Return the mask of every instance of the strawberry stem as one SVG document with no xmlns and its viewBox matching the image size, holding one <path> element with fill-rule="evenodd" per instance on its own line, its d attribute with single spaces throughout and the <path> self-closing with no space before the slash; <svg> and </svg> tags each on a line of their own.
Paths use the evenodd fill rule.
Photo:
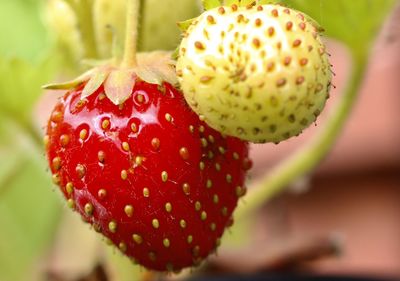
<svg viewBox="0 0 400 281">
<path fill-rule="evenodd" d="M 126 29 L 126 34 L 124 51 L 124 55 L 122 63 L 122 67 L 130 68 L 137 66 L 137 56 L 136 58 L 137 48 L 138 26 L 140 11 L 140 0 L 128 0 L 127 14 Z"/>
</svg>

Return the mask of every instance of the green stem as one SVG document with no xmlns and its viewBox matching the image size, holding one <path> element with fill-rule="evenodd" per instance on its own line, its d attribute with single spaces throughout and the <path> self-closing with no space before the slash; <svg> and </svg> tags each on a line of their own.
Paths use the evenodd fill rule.
<svg viewBox="0 0 400 281">
<path fill-rule="evenodd" d="M 354 64 L 349 84 L 344 95 L 341 100 L 333 110 L 332 114 L 324 125 L 314 138 L 302 147 L 296 152 L 270 171 L 257 185 L 253 187 L 245 198 L 246 203 L 242 207 L 238 209 L 235 215 L 237 219 L 243 218 L 256 209 L 262 206 L 265 202 L 274 197 L 286 189 L 289 184 L 303 175 L 312 171 L 328 153 L 334 144 L 341 132 L 356 100 L 358 95 L 360 86 L 363 78 L 366 64 L 366 56 L 354 54 Z"/>
<path fill-rule="evenodd" d="M 83 42 L 84 52 L 85 58 L 91 58 L 98 59 L 98 52 L 96 43 L 95 34 L 93 23 L 93 0 L 82 0 L 78 3 L 73 0 L 65 0 L 70 6 L 75 13 L 77 17 L 82 42 Z"/>
<path fill-rule="evenodd" d="M 127 15 L 126 34 L 125 40 L 124 55 L 122 63 L 122 66 L 128 68 L 133 67 L 137 65 L 137 56 L 136 58 L 137 48 L 138 26 L 140 12 L 140 0 L 128 0 Z"/>
<path fill-rule="evenodd" d="M 146 15 L 145 11 L 146 7 L 145 8 L 146 1 L 144 0 L 140 0 L 140 7 L 138 23 L 138 32 L 137 49 L 139 52 L 142 51 L 143 45 L 143 41 L 142 41 L 144 37 L 143 36 L 144 28 L 143 28 L 145 20 L 145 15 Z"/>
</svg>

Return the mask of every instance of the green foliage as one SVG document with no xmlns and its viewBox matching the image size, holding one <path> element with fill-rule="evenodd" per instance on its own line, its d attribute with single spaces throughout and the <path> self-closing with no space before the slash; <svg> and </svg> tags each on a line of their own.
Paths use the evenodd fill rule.
<svg viewBox="0 0 400 281">
<path fill-rule="evenodd" d="M 394 4 L 396 0 L 334 0 L 321 0 L 317 1 L 309 0 L 284 0 L 283 2 L 289 6 L 304 12 L 316 20 L 326 31 L 326 35 L 337 39 L 347 44 L 352 50 L 354 55 L 359 56 L 363 56 L 367 55 L 372 41 L 378 32 L 383 20 Z"/>
<path fill-rule="evenodd" d="M 9 115 L 17 119 L 21 122 L 30 122 L 31 118 L 31 111 L 32 107 L 42 92 L 41 86 L 54 77 L 54 74 L 57 69 L 58 61 L 56 58 L 48 58 L 40 62 L 34 63 L 28 62 L 19 58 L 7 59 L 0 57 L 0 92 L 1 94 L 0 111 Z"/>
<path fill-rule="evenodd" d="M 0 280 L 33 280 L 32 276 L 35 264 L 49 244 L 57 222 L 59 205 L 54 192 L 50 188 L 50 177 L 45 171 L 44 159 L 39 150 L 32 141 L 31 137 L 14 121 L 0 114 L 1 121 L 0 130 L 0 158 L 4 160 L 0 162 L 0 223 L 1 227 L 0 236 Z"/>
<path fill-rule="evenodd" d="M 0 109 L 0 168 L 0 279 L 5 281 L 34 280 L 33 276 L 35 263 L 43 254 L 50 241 L 57 222 L 59 205 L 50 187 L 50 177 L 45 171 L 46 166 L 41 147 L 37 147 L 37 137 L 33 137 L 32 108 L 41 93 L 40 85 L 54 77 L 57 67 L 58 61 L 55 56 L 49 56 L 50 46 L 46 30 L 40 18 L 41 2 L 32 0 L 2 0 L 0 4 Z"/>
<path fill-rule="evenodd" d="M 0 45 L 0 56 L 5 57 L 15 56 L 16 57 L 30 60 L 37 59 L 39 54 L 45 49 L 49 48 L 49 42 L 45 28 L 40 18 L 40 10 L 41 6 L 39 1 L 29 0 L 31 1 L 21 0 L 0 0 L 0 32 L 1 36 Z"/>
<path fill-rule="evenodd" d="M 60 214 L 59 196 L 51 190 L 50 174 L 45 172 L 46 165 L 42 148 L 38 146 L 39 133 L 33 129 L 35 120 L 32 116 L 32 108 L 42 91 L 40 86 L 51 81 L 60 70 L 66 68 L 67 63 L 59 58 L 60 49 L 55 53 L 47 32 L 41 19 L 42 0 L 0 0 L 0 160 L 0 240 L 0 281 L 34 280 L 31 276 L 39 258 L 43 256 L 53 237 Z M 326 35 L 337 39 L 347 44 L 358 61 L 365 60 L 369 49 L 384 18 L 393 6 L 395 0 L 282 0 L 283 3 L 308 14 L 322 25 L 326 31 Z M 140 42 L 142 50 L 173 49 L 179 43 L 180 33 L 175 22 L 198 16 L 200 9 L 196 0 L 146 0 L 145 14 L 143 18 L 142 37 Z M 130 276 L 138 276 L 128 261 L 117 256 L 110 259 L 117 267 L 120 280 L 128 280 Z M 237 223 L 236 228 L 242 231 L 233 231 L 241 236 L 232 243 L 243 242 L 245 237 L 251 237 L 245 232 L 250 228 Z M 204 6 L 208 9 L 220 5 L 220 0 L 203 0 Z M 251 2 L 248 0 L 242 0 L 241 5 Z M 263 0 L 257 3 L 271 2 Z"/>
</svg>

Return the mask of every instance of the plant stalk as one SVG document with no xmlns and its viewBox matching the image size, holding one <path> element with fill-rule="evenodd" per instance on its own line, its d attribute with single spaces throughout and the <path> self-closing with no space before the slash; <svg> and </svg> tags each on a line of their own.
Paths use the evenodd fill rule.
<svg viewBox="0 0 400 281">
<path fill-rule="evenodd" d="M 125 39 L 124 54 L 122 63 L 122 67 L 129 68 L 137 66 L 137 46 L 138 30 L 138 26 L 140 14 L 140 0 L 128 0 L 127 14 L 126 29 Z"/>
<path fill-rule="evenodd" d="M 97 48 L 93 23 L 92 0 L 83 0 L 78 2 L 71 0 L 66 0 L 66 1 L 74 12 L 77 18 L 79 26 L 79 30 L 84 49 L 84 54 L 85 58 L 98 59 L 98 52 Z"/>
<path fill-rule="evenodd" d="M 138 23 L 138 33 L 137 48 L 138 52 L 142 51 L 143 39 L 144 25 L 146 13 L 146 1 L 144 0 L 140 0 L 140 7 Z"/>
</svg>

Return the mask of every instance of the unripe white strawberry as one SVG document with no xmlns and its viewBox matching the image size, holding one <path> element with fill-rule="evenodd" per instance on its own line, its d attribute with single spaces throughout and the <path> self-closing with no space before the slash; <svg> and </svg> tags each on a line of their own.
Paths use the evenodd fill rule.
<svg viewBox="0 0 400 281">
<path fill-rule="evenodd" d="M 177 63 L 177 74 L 186 99 L 193 109 L 212 127 L 226 134 L 257 143 L 270 142 L 276 143 L 299 134 L 313 122 L 322 111 L 329 95 L 331 79 L 331 70 L 325 48 L 320 39 L 318 25 L 299 11 L 276 5 L 267 5 L 240 7 L 233 5 L 215 8 L 205 12 L 191 23 L 185 33 L 179 49 L 179 55 Z"/>
</svg>

